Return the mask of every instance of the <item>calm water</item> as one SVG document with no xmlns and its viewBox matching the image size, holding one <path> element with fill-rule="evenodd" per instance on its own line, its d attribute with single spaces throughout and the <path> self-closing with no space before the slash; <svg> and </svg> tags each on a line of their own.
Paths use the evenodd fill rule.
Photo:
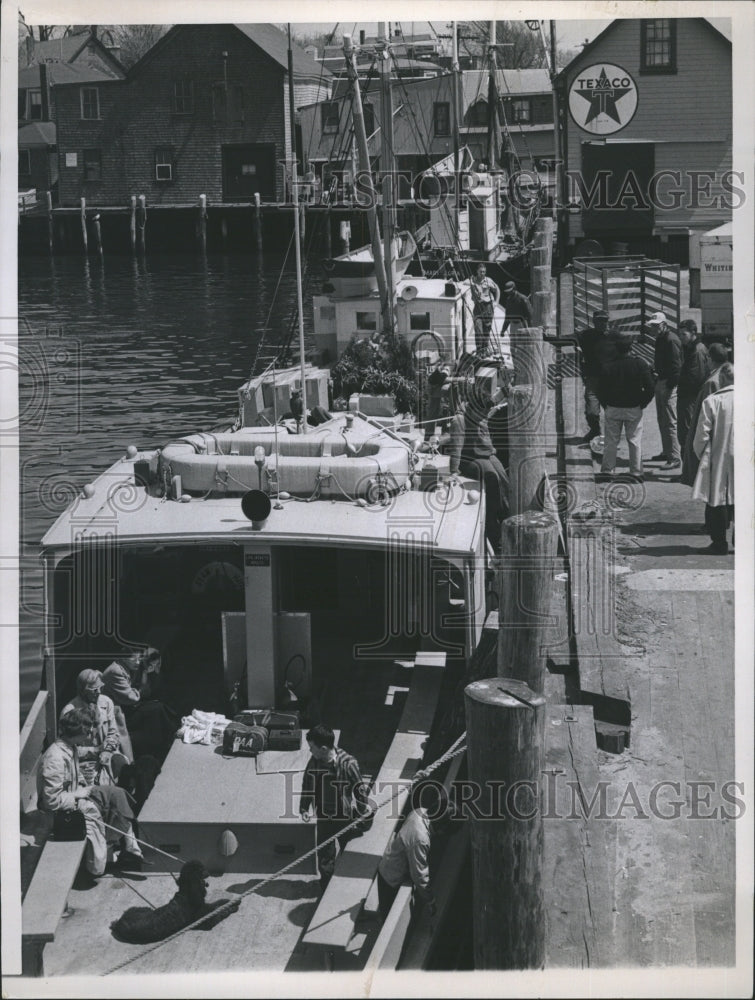
<svg viewBox="0 0 755 1000">
<path fill-rule="evenodd" d="M 21 719 L 25 715 L 39 687 L 43 637 L 39 543 L 45 532 L 87 481 L 113 463 L 130 443 L 142 447 L 162 444 L 176 435 L 209 428 L 237 412 L 236 390 L 249 375 L 265 327 L 270 344 L 284 340 L 295 313 L 296 294 L 293 267 L 283 268 L 282 256 L 255 256 L 125 258 L 23 258 L 19 260 L 21 463 Z M 311 261 L 314 284 L 304 292 L 305 329 L 311 329 L 311 295 L 317 288 L 317 260 Z"/>
</svg>

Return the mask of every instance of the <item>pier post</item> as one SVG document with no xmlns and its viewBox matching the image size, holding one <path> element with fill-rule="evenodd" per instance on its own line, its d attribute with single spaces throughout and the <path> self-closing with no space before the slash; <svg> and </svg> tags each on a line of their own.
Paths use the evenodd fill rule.
<svg viewBox="0 0 755 1000">
<path fill-rule="evenodd" d="M 293 207 L 299 211 L 300 225 L 300 242 L 302 247 L 305 247 L 306 227 L 306 222 L 305 201 L 300 201 Z"/>
<path fill-rule="evenodd" d="M 54 253 L 54 227 L 52 205 L 52 196 L 49 190 L 45 192 L 46 200 L 47 229 L 48 239 L 48 248 L 51 255 Z"/>
<path fill-rule="evenodd" d="M 549 259 L 548 248 L 536 237 L 537 241 L 530 251 L 530 265 L 531 269 L 537 266 L 544 266 L 550 263 Z"/>
<path fill-rule="evenodd" d="M 86 200 L 83 196 L 80 200 L 80 214 L 82 235 L 84 254 L 88 254 L 88 240 L 86 216 Z"/>
<path fill-rule="evenodd" d="M 130 216 L 130 241 L 132 254 L 136 254 L 136 196 L 131 194 L 130 201 L 131 205 Z"/>
<path fill-rule="evenodd" d="M 200 194 L 198 201 L 198 222 L 197 231 L 199 243 L 199 248 L 202 255 L 206 254 L 206 229 L 207 221 L 206 198 L 206 194 Z"/>
<path fill-rule="evenodd" d="M 541 509 L 541 484 L 545 475 L 545 447 L 543 430 L 547 396 L 546 383 L 536 384 L 515 385 L 510 391 L 508 420 L 509 442 L 509 507 L 511 515 L 521 514 L 527 511 Z"/>
<path fill-rule="evenodd" d="M 146 203 L 146 197 L 140 194 L 138 199 L 137 218 L 138 240 L 140 253 L 146 253 L 146 220 L 147 216 Z"/>
<path fill-rule="evenodd" d="M 95 240 L 95 247 L 99 256 L 102 256 L 103 251 L 101 231 L 100 214 L 96 213 L 93 219 L 93 225 Z"/>
<path fill-rule="evenodd" d="M 255 233 L 257 250 L 261 253 L 263 250 L 263 225 L 260 196 L 258 192 L 254 192 L 254 203 Z"/>
<path fill-rule="evenodd" d="M 519 327 L 509 331 L 510 347 L 516 383 L 539 385 L 546 381 L 546 370 L 544 356 L 543 333 L 542 327 L 538 326 L 531 327 Z"/>
<path fill-rule="evenodd" d="M 531 294 L 531 298 L 533 319 L 533 326 L 541 328 L 545 331 L 547 328 L 551 310 L 551 295 L 550 291 L 536 291 Z"/>
<path fill-rule="evenodd" d="M 499 677 L 512 677 L 527 684 L 532 691 L 543 693 L 546 657 L 543 652 L 550 626 L 550 611 L 554 570 L 558 544 L 559 526 L 555 518 L 549 514 L 533 511 L 507 518 L 502 524 L 502 549 L 499 574 L 499 599 L 497 671 Z"/>
<path fill-rule="evenodd" d="M 351 226 L 349 220 L 342 220 L 340 224 L 340 236 L 343 246 L 343 254 L 348 253 L 350 249 Z"/>
<path fill-rule="evenodd" d="M 540 787 L 544 761 L 545 698 L 517 679 L 496 677 L 471 683 L 465 690 L 468 771 L 471 788 L 478 797 L 469 804 L 473 870 L 474 969 L 541 969 L 545 958 L 545 921 L 542 878 L 543 828 Z"/>
<path fill-rule="evenodd" d="M 227 215 L 224 211 L 221 216 L 221 240 L 223 251 L 227 250 L 228 228 L 228 220 Z"/>
<path fill-rule="evenodd" d="M 551 277 L 551 269 L 550 264 L 535 266 L 531 268 L 531 297 L 540 291 L 550 291 Z"/>
<path fill-rule="evenodd" d="M 332 225 L 331 210 L 329 206 L 325 209 L 324 218 L 324 256 L 328 259 L 332 257 Z"/>
</svg>

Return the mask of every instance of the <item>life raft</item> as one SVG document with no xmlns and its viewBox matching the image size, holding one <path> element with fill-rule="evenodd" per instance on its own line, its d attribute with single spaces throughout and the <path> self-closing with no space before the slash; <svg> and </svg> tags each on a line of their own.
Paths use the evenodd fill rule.
<svg viewBox="0 0 755 1000">
<path fill-rule="evenodd" d="M 181 476 L 181 491 L 190 495 L 217 494 L 242 494 L 251 489 L 262 489 L 267 492 L 285 491 L 294 496 L 310 496 L 364 498 L 372 503 L 381 494 L 392 494 L 405 485 L 411 474 L 410 449 L 399 441 L 369 425 L 360 433 L 350 434 L 350 428 L 337 424 L 324 432 L 301 435 L 278 434 L 278 442 L 270 431 L 250 428 L 228 433 L 196 433 L 169 443 L 163 448 L 159 458 L 159 477 L 170 482 L 174 476 Z"/>
</svg>

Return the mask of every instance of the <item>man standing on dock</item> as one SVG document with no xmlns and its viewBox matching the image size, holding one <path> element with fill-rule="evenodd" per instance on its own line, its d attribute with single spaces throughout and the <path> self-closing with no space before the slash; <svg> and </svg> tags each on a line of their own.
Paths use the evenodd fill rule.
<svg viewBox="0 0 755 1000">
<path fill-rule="evenodd" d="M 322 890 L 326 888 L 333 874 L 337 854 L 349 841 L 363 832 L 364 827 L 353 827 L 341 836 L 336 836 L 355 819 L 362 817 L 366 819 L 371 815 L 366 786 L 355 758 L 340 748 L 336 748 L 334 730 L 320 723 L 309 730 L 307 738 L 311 756 L 304 772 L 300 802 L 300 814 L 303 821 L 308 823 L 311 809 L 318 821 L 317 834 L 318 848 L 318 864 Z M 338 838 L 324 845 L 333 836 Z"/>
<path fill-rule="evenodd" d="M 532 320 L 532 310 L 529 299 L 517 290 L 515 281 L 507 281 L 504 286 L 503 304 L 506 312 L 503 330 L 504 332 L 510 329 L 514 331 L 520 327 L 530 327 Z"/>
<path fill-rule="evenodd" d="M 609 317 L 607 311 L 598 308 L 593 314 L 593 326 L 585 329 L 578 334 L 577 341 L 582 357 L 582 376 L 584 387 L 584 410 L 589 432 L 583 437 L 583 443 L 588 443 L 594 438 L 599 436 L 601 431 L 601 408 L 598 396 L 598 385 L 601 374 Z"/>
<path fill-rule="evenodd" d="M 682 347 L 679 337 L 668 326 L 664 312 L 657 312 L 648 319 L 647 325 L 655 334 L 654 366 L 657 378 L 655 397 L 658 423 L 661 435 L 663 451 L 652 458 L 652 461 L 665 461 L 665 465 L 661 467 L 661 471 L 669 472 L 681 469 L 681 452 L 677 432 L 677 403 L 678 387 L 683 358 Z"/>
<path fill-rule="evenodd" d="M 486 266 L 482 263 L 477 266 L 476 274 L 471 280 L 470 285 L 474 306 L 473 314 L 474 320 L 476 350 L 477 356 L 486 357 L 490 351 L 490 338 L 495 305 L 500 301 L 500 291 L 496 283 L 487 276 Z"/>
</svg>

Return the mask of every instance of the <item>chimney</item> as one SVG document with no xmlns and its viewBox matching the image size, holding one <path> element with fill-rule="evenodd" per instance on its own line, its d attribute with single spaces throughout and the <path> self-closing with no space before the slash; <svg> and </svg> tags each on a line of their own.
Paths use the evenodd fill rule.
<svg viewBox="0 0 755 1000">
<path fill-rule="evenodd" d="M 33 35 L 29 34 L 26 39 L 26 49 L 27 65 L 32 65 L 34 60 L 34 39 Z"/>
<path fill-rule="evenodd" d="M 121 45 L 113 45 L 108 45 L 107 48 L 111 55 L 120 62 Z"/>
<path fill-rule="evenodd" d="M 401 33 L 400 30 L 400 28 L 395 28 L 394 31 L 394 37 L 395 37 L 399 38 Z"/>
<path fill-rule="evenodd" d="M 360 28 L 359 37 L 359 42 L 360 46 L 364 46 L 365 42 L 365 30 L 361 29 Z"/>
<path fill-rule="evenodd" d="M 41 109 L 42 121 L 50 121 L 49 97 L 48 66 L 43 62 L 39 64 L 40 89 L 41 97 Z"/>
</svg>

